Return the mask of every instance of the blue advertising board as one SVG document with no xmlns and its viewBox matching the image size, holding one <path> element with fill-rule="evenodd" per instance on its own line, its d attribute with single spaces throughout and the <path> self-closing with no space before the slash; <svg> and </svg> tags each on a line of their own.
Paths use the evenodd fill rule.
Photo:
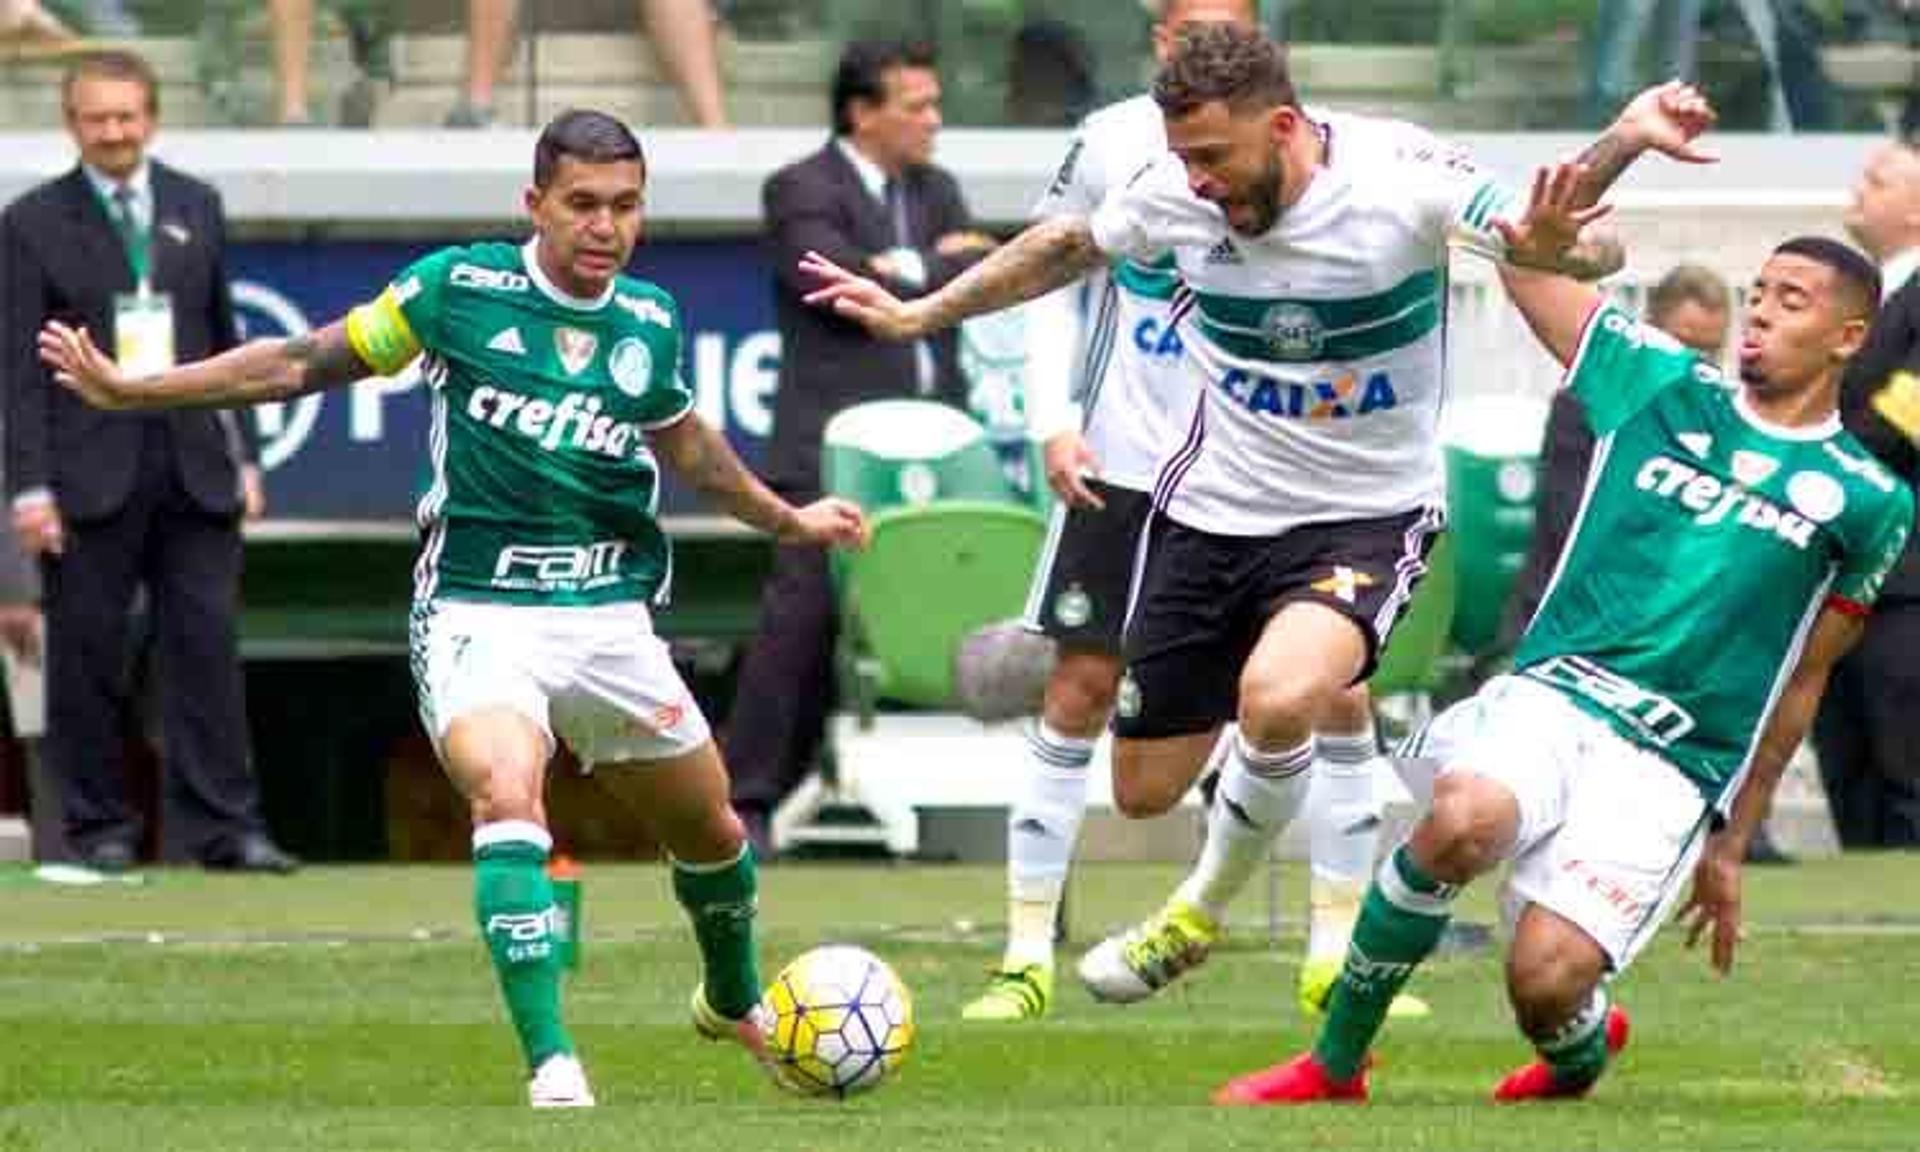
<svg viewBox="0 0 1920 1152">
<path fill-rule="evenodd" d="M 256 409 L 272 517 L 305 520 L 410 520 L 426 457 L 427 399 L 415 371 L 397 377 L 365 380 L 349 388 Z M 689 331 L 682 368 L 695 391 L 700 414 L 723 431 L 750 465 L 760 458 L 771 424 L 781 345 L 773 324 L 770 280 L 761 246 L 754 239 L 651 241 L 638 250 L 632 272 L 658 283 L 677 296 Z M 397 271 L 439 244 L 408 241 L 240 242 L 229 253 L 235 300 L 248 336 L 296 334 L 329 322 L 377 293 Z M 699 507 L 687 492 L 668 482 L 662 510 L 669 514 L 695 512 Z"/>
</svg>

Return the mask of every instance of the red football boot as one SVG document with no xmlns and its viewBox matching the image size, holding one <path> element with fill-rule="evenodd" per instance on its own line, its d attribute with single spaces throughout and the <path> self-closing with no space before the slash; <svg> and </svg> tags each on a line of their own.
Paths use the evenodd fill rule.
<svg viewBox="0 0 1920 1152">
<path fill-rule="evenodd" d="M 1556 1082 L 1552 1069 L 1546 1062 L 1537 1060 L 1512 1072 L 1495 1088 L 1494 1101 L 1502 1103 L 1585 1097 L 1593 1086 L 1592 1082 L 1582 1085 L 1563 1085 Z M 1616 1005 L 1609 1008 L 1605 1023 L 1606 1045 L 1609 1055 L 1617 1055 L 1627 1044 L 1630 1033 L 1630 1024 L 1625 1011 Z"/>
<path fill-rule="evenodd" d="M 1362 1103 L 1368 1099 L 1367 1075 L 1364 1069 L 1348 1081 L 1333 1080 L 1309 1051 L 1296 1057 L 1291 1061 L 1233 1079 L 1216 1091 L 1212 1098 L 1215 1104 L 1236 1106 L 1328 1102 Z"/>
</svg>

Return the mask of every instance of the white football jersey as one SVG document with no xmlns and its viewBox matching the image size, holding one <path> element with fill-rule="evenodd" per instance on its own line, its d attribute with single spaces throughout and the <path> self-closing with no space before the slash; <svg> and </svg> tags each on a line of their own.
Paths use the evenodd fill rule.
<svg viewBox="0 0 1920 1152">
<path fill-rule="evenodd" d="M 1497 258 L 1505 249 L 1492 221 L 1515 212 L 1515 199 L 1458 150 L 1401 121 L 1310 111 L 1324 135 L 1327 155 L 1303 194 L 1265 234 L 1253 238 L 1233 232 L 1219 208 L 1190 194 L 1183 165 L 1171 154 L 1107 197 L 1090 221 L 1102 251 L 1141 262 L 1174 252 L 1183 286 L 1173 315 L 1204 396 L 1186 432 L 1164 459 L 1153 489 L 1157 507 L 1188 527 L 1226 535 L 1274 536 L 1300 524 L 1395 515 L 1442 501 L 1445 477 L 1436 433 L 1444 386 L 1442 359 L 1448 245 L 1458 244 Z"/>
<path fill-rule="evenodd" d="M 1104 482 L 1142 492 L 1150 490 L 1164 455 L 1178 444 L 1190 421 L 1197 398 L 1197 377 L 1183 365 L 1181 341 L 1169 320 L 1178 279 L 1170 252 L 1141 261 L 1118 256 L 1110 266 L 1079 285 L 1045 297 L 1027 317 L 1030 428 L 1043 439 L 1079 422 Z M 1033 210 L 1035 220 L 1062 215 L 1091 216 L 1111 190 L 1123 186 L 1167 153 L 1163 117 L 1150 96 L 1142 95 L 1101 108 L 1084 119 L 1054 179 Z M 1080 323 L 1080 291 L 1086 292 L 1085 321 Z"/>
</svg>

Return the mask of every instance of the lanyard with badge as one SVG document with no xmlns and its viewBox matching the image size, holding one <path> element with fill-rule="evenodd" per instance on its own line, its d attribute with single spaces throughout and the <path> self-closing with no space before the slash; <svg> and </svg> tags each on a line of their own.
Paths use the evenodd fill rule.
<svg viewBox="0 0 1920 1152">
<path fill-rule="evenodd" d="M 164 372 L 175 365 L 173 312 L 170 297 L 153 289 L 151 271 L 152 229 L 140 223 L 133 210 L 131 189 L 122 184 L 105 204 L 134 276 L 136 287 L 134 293 L 119 293 L 114 296 L 115 360 L 123 372 L 135 378 Z"/>
</svg>

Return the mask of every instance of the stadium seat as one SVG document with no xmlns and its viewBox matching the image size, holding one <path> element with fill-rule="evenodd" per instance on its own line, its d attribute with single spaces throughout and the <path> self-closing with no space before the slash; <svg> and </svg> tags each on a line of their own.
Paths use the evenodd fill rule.
<svg viewBox="0 0 1920 1152">
<path fill-rule="evenodd" d="M 937 500 L 968 500 L 1013 503 L 1018 498 L 980 424 L 952 407 L 927 400 L 879 400 L 852 406 L 835 415 L 825 426 L 822 447 L 822 473 L 825 492 L 857 502 L 870 513 L 903 506 L 922 506 Z"/>
<path fill-rule="evenodd" d="M 954 704 L 954 656 L 962 639 L 980 627 L 1019 613 L 1045 532 L 1044 521 L 1028 508 L 971 501 L 955 501 L 879 512 L 872 519 L 873 538 L 869 550 L 846 558 L 841 583 L 845 617 L 852 626 L 854 670 L 864 715 L 878 698 L 921 707 L 946 708 Z"/>
<path fill-rule="evenodd" d="M 1043 517 L 1022 502 L 979 423 L 946 405 L 916 400 L 887 400 L 853 406 L 830 420 L 823 438 L 823 475 L 827 492 L 860 502 L 872 519 L 873 539 L 866 551 L 836 553 L 835 574 L 842 596 L 843 656 L 862 717 L 869 718 L 879 698 L 919 707 L 946 708 L 953 704 L 953 659 L 962 638 L 983 625 L 1019 614 L 1045 530 Z"/>
<path fill-rule="evenodd" d="M 1542 401 L 1512 396 L 1483 396 L 1457 399 L 1448 411 L 1443 431 L 1449 492 L 1449 534 L 1455 547 L 1456 597 L 1450 633 L 1455 648 L 1470 656 L 1483 655 L 1495 645 L 1504 607 L 1532 539 L 1539 446 L 1547 409 Z"/>
<path fill-rule="evenodd" d="M 869 516 L 873 536 L 866 550 L 835 552 L 832 566 L 842 621 L 838 658 L 843 694 L 842 714 L 829 722 L 829 741 L 820 766 L 774 813 L 773 838 L 784 849 L 871 850 L 902 854 L 917 850 L 920 833 L 915 797 L 942 774 L 899 770 L 916 764 L 898 757 L 900 734 L 886 723 L 919 718 L 879 715 L 880 700 L 906 705 L 932 717 L 955 706 L 954 661 L 963 638 L 985 625 L 1020 614 L 1032 568 L 1045 536 L 1045 519 L 1020 499 L 981 424 L 951 407 L 921 400 L 886 400 L 852 406 L 830 420 L 823 434 L 822 475 L 825 492 L 859 502 Z M 880 765 L 863 773 L 860 763 Z"/>
</svg>

